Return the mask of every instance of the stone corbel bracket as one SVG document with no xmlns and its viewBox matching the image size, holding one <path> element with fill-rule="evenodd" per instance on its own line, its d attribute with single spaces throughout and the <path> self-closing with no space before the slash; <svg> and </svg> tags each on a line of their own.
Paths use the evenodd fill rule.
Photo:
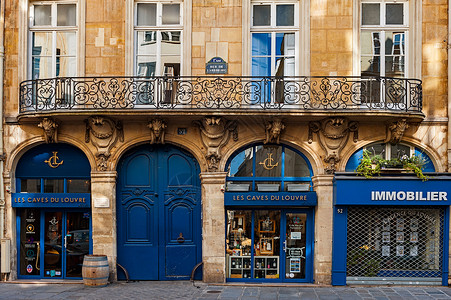
<svg viewBox="0 0 451 300">
<path fill-rule="evenodd" d="M 337 164 L 341 158 L 341 151 L 347 143 L 350 133 L 353 132 L 353 138 L 354 144 L 358 139 L 358 122 L 350 121 L 346 118 L 342 117 L 332 117 L 318 121 L 310 122 L 309 125 L 308 144 L 313 142 L 313 133 L 317 134 L 320 145 L 326 154 L 324 161 L 329 166 L 326 166 L 325 170 L 327 174 L 331 174 L 335 173 Z"/>
<path fill-rule="evenodd" d="M 280 144 L 280 137 L 282 132 L 285 128 L 285 126 L 282 121 L 282 120 L 278 118 L 275 118 L 271 121 L 266 123 L 265 128 L 265 137 L 264 144 L 271 143 Z"/>
<path fill-rule="evenodd" d="M 238 141 L 237 121 L 228 121 L 221 117 L 204 117 L 201 121 L 193 121 L 193 125 L 199 127 L 201 140 L 206 149 L 205 157 L 208 164 L 208 171 L 213 172 L 218 171 L 219 165 L 221 158 L 221 149 L 229 140 L 231 136 L 234 141 Z"/>
<path fill-rule="evenodd" d="M 405 132 L 409 127 L 409 124 L 407 123 L 407 119 L 404 118 L 386 125 L 386 138 L 384 141 L 385 143 L 389 142 L 394 145 L 399 143 L 402 139 Z"/>
<path fill-rule="evenodd" d="M 166 122 L 161 119 L 157 118 L 155 118 L 150 121 L 147 126 L 150 130 L 150 144 L 164 144 L 165 142 L 165 130 L 167 126 Z"/>
<path fill-rule="evenodd" d="M 108 168 L 108 160 L 111 154 L 111 149 L 114 147 L 118 140 L 122 142 L 124 141 L 124 138 L 122 124 L 120 121 L 116 121 L 112 119 L 107 117 L 97 116 L 92 116 L 85 120 L 86 127 L 85 140 L 86 143 L 92 142 L 91 143 L 97 150 L 96 156 L 97 166 L 98 171 L 106 171 Z"/>
<path fill-rule="evenodd" d="M 59 125 L 58 122 L 50 118 L 43 118 L 41 122 L 38 125 L 38 127 L 43 129 L 44 137 L 44 139 L 47 144 L 50 143 L 57 143 L 57 130 Z"/>
</svg>

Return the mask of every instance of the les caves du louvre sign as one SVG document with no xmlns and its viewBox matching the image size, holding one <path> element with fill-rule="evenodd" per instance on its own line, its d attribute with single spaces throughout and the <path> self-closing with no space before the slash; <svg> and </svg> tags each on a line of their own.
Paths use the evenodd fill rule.
<svg viewBox="0 0 451 300">
<path fill-rule="evenodd" d="M 43 193 L 41 189 L 40 193 L 35 192 L 31 193 L 26 192 L 12 193 L 11 203 L 12 207 L 19 208 L 87 208 L 91 207 L 91 193 Z M 62 158 L 58 155 L 59 151 L 41 151 L 33 156 L 31 160 L 32 162 L 27 167 L 32 172 L 39 172 L 40 169 L 43 174 L 34 174 L 35 176 L 40 175 L 45 177 L 51 174 L 51 177 L 64 178 L 64 175 L 77 167 L 79 153 L 73 153 L 74 150 L 64 151 L 68 149 L 63 149 L 63 156 L 70 157 L 73 158 L 68 161 Z"/>
<path fill-rule="evenodd" d="M 272 193 L 252 192 L 241 193 L 231 192 L 226 192 L 225 195 L 225 205 L 229 206 L 240 205 L 248 205 L 283 206 L 316 206 L 317 202 L 317 197 L 316 192 L 276 192 Z"/>
</svg>

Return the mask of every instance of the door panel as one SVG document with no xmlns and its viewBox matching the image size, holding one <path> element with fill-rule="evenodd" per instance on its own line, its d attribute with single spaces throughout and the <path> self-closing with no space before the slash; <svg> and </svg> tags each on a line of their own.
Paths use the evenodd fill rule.
<svg viewBox="0 0 451 300">
<path fill-rule="evenodd" d="M 200 197 L 199 166 L 192 156 L 171 146 L 157 146 L 145 145 L 133 150 L 124 156 L 118 167 L 117 221 L 118 227 L 118 263 L 126 268 L 132 280 L 147 280 L 188 279 L 192 269 L 201 259 L 200 245 L 201 241 L 200 232 Z M 119 272 L 118 279 L 124 279 L 124 275 Z"/>
<path fill-rule="evenodd" d="M 63 254 L 62 248 L 63 244 L 62 240 L 63 212 L 45 212 L 45 219 L 44 228 L 45 232 L 44 241 L 44 277 L 57 277 L 61 278 L 63 274 L 62 270 Z"/>
<path fill-rule="evenodd" d="M 65 270 L 66 277 L 82 277 L 82 268 L 84 256 L 85 255 L 89 254 L 89 227 L 90 213 L 86 212 L 67 212 L 66 217 L 66 237 L 65 235 L 66 263 Z"/>
<path fill-rule="evenodd" d="M 304 279 L 306 275 L 306 242 L 307 238 L 306 234 L 307 230 L 306 226 L 307 224 L 307 214 L 303 213 L 285 213 L 286 221 L 286 235 L 285 248 L 286 246 L 285 255 L 285 279 L 291 280 L 294 279 Z"/>
</svg>

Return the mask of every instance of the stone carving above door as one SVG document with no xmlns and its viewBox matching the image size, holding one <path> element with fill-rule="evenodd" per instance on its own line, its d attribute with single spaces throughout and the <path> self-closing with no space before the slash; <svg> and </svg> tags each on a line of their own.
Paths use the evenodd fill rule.
<svg viewBox="0 0 451 300">
<path fill-rule="evenodd" d="M 409 127 L 409 124 L 408 124 L 406 119 L 404 118 L 402 119 L 397 120 L 399 121 L 393 122 L 391 123 L 386 126 L 386 136 L 385 143 L 389 142 L 392 144 L 398 144 L 402 139 L 405 132 Z"/>
<path fill-rule="evenodd" d="M 213 172 L 218 171 L 219 165 L 221 158 L 221 149 L 229 140 L 231 136 L 234 141 L 238 141 L 237 121 L 226 120 L 221 117 L 205 117 L 201 120 L 192 122 L 195 126 L 199 127 L 201 140 L 206 149 L 204 154 L 208 164 L 208 171 Z"/>
<path fill-rule="evenodd" d="M 118 140 L 123 143 L 124 139 L 122 124 L 120 121 L 116 121 L 110 118 L 101 116 L 92 116 L 85 120 L 86 126 L 85 142 L 87 143 L 91 142 L 93 146 L 95 146 L 97 150 L 96 154 L 97 168 L 100 171 L 106 171 L 108 168 L 108 160 L 111 154 L 111 150 L 115 145 Z"/>
<path fill-rule="evenodd" d="M 164 144 L 165 142 L 165 130 L 167 126 L 166 122 L 161 119 L 157 118 L 155 118 L 150 121 L 147 126 L 150 130 L 150 144 Z"/>
<path fill-rule="evenodd" d="M 357 143 L 358 137 L 358 122 L 350 121 L 346 118 L 342 117 L 332 117 L 318 121 L 310 122 L 309 127 L 308 142 L 313 143 L 313 133 L 317 133 L 319 144 L 325 152 L 324 162 L 327 164 L 325 170 L 327 174 L 333 174 L 336 170 L 336 166 L 341 158 L 341 151 L 345 146 L 352 131 L 353 135 L 353 141 Z"/>
<path fill-rule="evenodd" d="M 57 130 L 59 125 L 57 121 L 56 121 L 51 118 L 43 118 L 41 122 L 38 125 L 38 127 L 43 129 L 44 137 L 44 139 L 47 144 L 50 143 L 57 143 Z"/>
<path fill-rule="evenodd" d="M 264 144 L 271 143 L 280 144 L 280 137 L 282 132 L 285 128 L 285 126 L 282 121 L 282 120 L 278 118 L 275 118 L 271 121 L 266 123 L 265 128 L 265 137 Z"/>
</svg>

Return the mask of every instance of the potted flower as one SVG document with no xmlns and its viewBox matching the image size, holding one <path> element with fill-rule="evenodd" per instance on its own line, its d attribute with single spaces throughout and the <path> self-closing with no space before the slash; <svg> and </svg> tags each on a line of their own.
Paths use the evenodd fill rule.
<svg viewBox="0 0 451 300">
<path fill-rule="evenodd" d="M 400 158 L 396 158 L 387 160 L 383 158 L 379 155 L 372 155 L 367 149 L 363 150 L 363 155 L 358 166 L 356 170 L 357 175 L 362 176 L 366 178 L 371 178 L 376 175 L 380 174 L 382 170 L 402 169 L 411 172 L 415 173 L 416 176 L 424 181 L 426 181 L 428 178 L 422 171 L 426 162 L 423 156 L 419 155 L 414 155 L 410 157 L 405 155 Z"/>
</svg>

